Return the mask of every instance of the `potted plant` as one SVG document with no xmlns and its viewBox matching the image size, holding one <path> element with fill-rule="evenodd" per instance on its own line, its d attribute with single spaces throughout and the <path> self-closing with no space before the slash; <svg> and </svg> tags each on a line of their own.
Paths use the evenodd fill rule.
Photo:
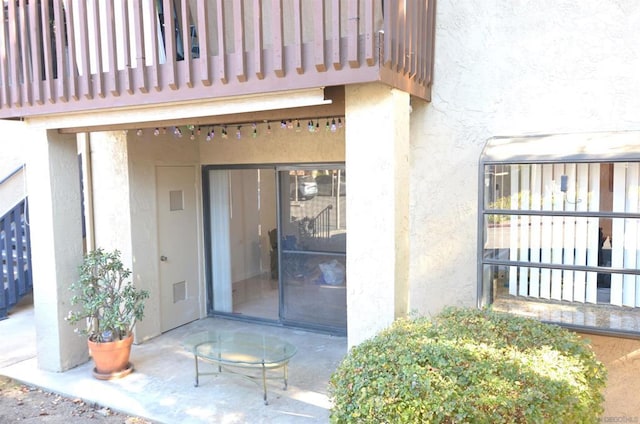
<svg viewBox="0 0 640 424">
<path fill-rule="evenodd" d="M 95 363 L 94 376 L 100 379 L 111 379 L 129 374 L 134 369 L 129 359 L 133 336 L 132 332 L 136 322 L 142 320 L 144 313 L 144 302 L 149 296 L 148 291 L 136 289 L 129 279 L 131 271 L 125 268 L 120 258 L 120 252 L 116 250 L 108 252 L 100 248 L 86 254 L 79 268 L 79 279 L 71 285 L 70 289 L 75 292 L 71 299 L 71 305 L 78 305 L 79 309 L 71 310 L 66 319 L 71 324 L 76 326 L 76 332 L 88 337 L 89 352 Z"/>
</svg>

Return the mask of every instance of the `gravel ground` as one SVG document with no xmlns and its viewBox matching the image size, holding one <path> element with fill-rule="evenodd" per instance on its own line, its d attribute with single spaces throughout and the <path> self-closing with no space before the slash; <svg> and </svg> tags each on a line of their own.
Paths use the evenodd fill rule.
<svg viewBox="0 0 640 424">
<path fill-rule="evenodd" d="M 85 423 L 153 424 L 153 422 L 137 417 L 128 416 L 95 404 L 88 404 L 80 399 L 67 398 L 54 393 L 50 393 L 35 387 L 24 385 L 4 376 L 0 376 L 0 423 L 52 423 L 56 424 Z"/>
</svg>

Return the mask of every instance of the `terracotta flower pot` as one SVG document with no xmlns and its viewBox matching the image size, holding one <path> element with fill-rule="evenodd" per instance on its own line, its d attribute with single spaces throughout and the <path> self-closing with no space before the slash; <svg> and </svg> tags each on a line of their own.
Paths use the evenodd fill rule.
<svg viewBox="0 0 640 424">
<path fill-rule="evenodd" d="M 133 335 L 122 340 L 118 340 L 111 342 L 105 342 L 99 343 L 88 340 L 89 351 L 95 364 L 94 373 L 95 378 L 104 379 L 118 378 L 128 374 L 132 371 L 132 366 L 129 361 L 132 342 L 133 342 Z"/>
</svg>

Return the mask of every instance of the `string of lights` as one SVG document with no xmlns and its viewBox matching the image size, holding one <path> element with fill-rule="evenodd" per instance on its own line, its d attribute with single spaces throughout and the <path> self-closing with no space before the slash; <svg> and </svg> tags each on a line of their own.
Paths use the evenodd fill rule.
<svg viewBox="0 0 640 424">
<path fill-rule="evenodd" d="M 246 136 L 256 139 L 263 130 L 265 134 L 271 134 L 274 128 L 278 128 L 281 130 L 291 130 L 297 132 L 306 131 L 310 133 L 321 133 L 323 128 L 325 132 L 335 133 L 344 127 L 344 117 L 340 117 L 305 119 L 291 119 L 275 121 L 250 122 L 237 124 L 191 125 L 163 127 L 157 127 L 152 130 L 153 136 L 158 136 L 170 133 L 176 138 L 182 138 L 187 135 L 190 140 L 197 141 L 204 141 L 209 142 L 218 139 L 228 139 L 231 131 L 236 139 L 241 139 Z M 145 133 L 145 129 L 136 129 L 136 135 L 142 137 Z"/>
</svg>

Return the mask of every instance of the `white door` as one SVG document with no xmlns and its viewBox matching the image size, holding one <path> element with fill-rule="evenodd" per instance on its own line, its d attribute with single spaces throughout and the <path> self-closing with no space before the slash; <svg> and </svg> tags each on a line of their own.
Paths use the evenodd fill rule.
<svg viewBox="0 0 640 424">
<path fill-rule="evenodd" d="M 197 233 L 196 218 L 195 168 L 190 166 L 162 166 L 156 168 L 157 185 L 159 257 L 159 268 L 161 291 L 161 330 L 164 332 L 199 318 L 199 297 Z"/>
</svg>

